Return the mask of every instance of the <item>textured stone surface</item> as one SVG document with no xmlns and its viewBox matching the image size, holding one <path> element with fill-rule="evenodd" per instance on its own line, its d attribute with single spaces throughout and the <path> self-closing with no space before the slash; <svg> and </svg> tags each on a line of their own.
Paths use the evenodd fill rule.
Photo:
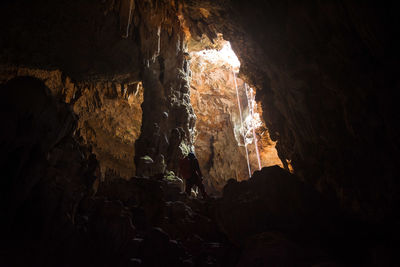
<svg viewBox="0 0 400 267">
<path fill-rule="evenodd" d="M 257 98 L 262 102 L 264 118 L 273 140 L 277 141 L 278 154 L 284 164 L 289 160 L 298 176 L 325 193 L 334 195 L 351 212 L 369 218 L 383 219 L 394 215 L 399 198 L 395 167 L 398 163 L 399 146 L 397 120 L 398 109 L 394 98 L 397 87 L 397 37 L 395 6 L 371 1 L 338 3 L 311 1 L 305 4 L 294 1 L 177 1 L 169 2 L 135 1 L 128 37 L 122 37 L 121 32 L 126 16 L 119 1 L 88 2 L 82 5 L 80 1 L 60 1 L 48 3 L 44 0 L 39 2 L 7 1 L 3 4 L 1 20 L 3 37 L 1 44 L 1 62 L 8 65 L 29 66 L 35 69 L 60 69 L 73 79 L 119 75 L 123 79 L 127 77 L 143 81 L 144 88 L 149 87 L 147 98 L 145 93 L 143 136 L 138 144 L 141 156 L 148 154 L 157 162 L 168 159 L 169 138 L 173 128 L 181 127 L 186 134 L 184 143 L 191 145 L 190 134 L 195 122 L 190 106 L 186 79 L 184 34 L 190 33 L 192 40 L 201 41 L 204 35 L 213 40 L 221 32 L 231 43 L 242 64 L 241 77 L 257 89 Z M 160 129 L 160 133 L 153 137 L 155 122 Z M 152 108 L 152 103 L 157 103 L 156 108 Z M 363 166 L 374 166 L 370 170 Z"/>
<path fill-rule="evenodd" d="M 396 169 L 399 164 L 398 89 L 398 9 L 394 2 L 360 1 L 231 0 L 172 1 L 156 0 L 107 0 L 11 1 L 1 1 L 0 22 L 1 31 L 0 48 L 1 69 L 16 73 L 2 80 L 1 147 L 1 204 L 4 215 L 1 221 L 1 265 L 40 266 L 122 266 L 153 263 L 152 247 L 158 248 L 153 254 L 175 265 L 235 265 L 239 261 L 245 265 L 254 264 L 252 252 L 257 252 L 262 260 L 273 261 L 282 266 L 298 256 L 309 243 L 329 252 L 329 256 L 346 265 L 398 266 L 399 214 L 399 186 Z M 235 189 L 230 198 L 219 200 L 227 205 L 224 220 L 239 248 L 221 249 L 230 244 L 222 235 L 216 239 L 202 236 L 204 232 L 212 233 L 214 210 L 209 208 L 213 201 L 203 203 L 186 199 L 177 193 L 168 205 L 163 198 L 156 199 L 172 218 L 167 218 L 160 212 L 160 219 L 168 233 L 155 229 L 146 222 L 143 207 L 104 199 L 112 196 L 93 197 L 93 175 L 87 174 L 88 147 L 80 145 L 72 131 L 78 122 L 66 103 L 77 103 L 82 116 L 89 111 L 104 124 L 107 112 L 126 114 L 124 105 L 129 103 L 122 94 L 113 102 L 118 85 L 143 82 L 144 96 L 141 136 L 135 147 L 136 159 L 148 154 L 154 163 L 141 173 L 152 174 L 177 167 L 174 163 L 182 153 L 178 145 L 191 146 L 195 122 L 189 96 L 186 38 L 213 47 L 212 41 L 202 40 L 216 38 L 219 32 L 231 43 L 242 64 L 240 77 L 257 89 L 257 98 L 262 104 L 263 116 L 282 161 L 290 160 L 297 176 L 290 182 L 278 175 L 272 184 L 256 183 L 254 195 L 237 184 L 228 184 L 227 190 Z M 333 222 L 332 235 L 319 243 L 328 231 L 321 234 L 320 212 L 313 216 L 314 212 L 328 209 L 324 201 L 312 201 L 313 188 L 342 205 L 349 215 L 362 217 L 367 223 L 345 218 Z M 127 125 L 118 118 L 105 125 L 113 139 L 104 155 L 114 154 L 118 135 L 131 140 L 132 136 L 120 133 L 116 124 Z M 45 85 L 36 80 L 10 88 L 4 81 L 22 75 L 38 77 Z M 323 265 L 318 252 L 312 252 L 313 259 L 300 262 Z M 139 196 L 144 196 L 152 190 L 145 187 L 137 190 Z M 116 180 L 119 176 L 108 171 L 107 176 Z M 85 138 L 93 140 L 89 132 L 82 131 Z M 181 229 L 172 229 L 178 222 Z M 280 228 L 276 236 L 273 228 Z M 101 127 L 92 121 L 92 127 Z M 87 103 L 78 102 L 86 97 Z"/>
<path fill-rule="evenodd" d="M 179 144 L 170 144 L 169 140 L 172 136 L 172 130 L 181 127 L 186 136 L 180 138 L 188 146 L 192 145 L 191 130 L 194 126 L 193 112 L 189 100 L 187 75 L 189 70 L 185 58 L 186 44 L 181 17 L 182 3 L 159 1 L 121 1 L 109 0 L 104 2 L 90 1 L 84 4 L 79 1 L 67 1 L 27 3 L 21 1 L 4 3 L 3 11 L 16 16 L 1 15 L 2 32 L 7 37 L 1 43 L 2 51 L 0 55 L 1 62 L 6 66 L 29 67 L 37 72 L 58 69 L 70 78 L 73 84 L 84 83 L 78 93 L 90 98 L 87 104 L 82 97 L 82 103 L 78 103 L 80 116 L 84 116 L 83 137 L 91 140 L 97 153 L 108 166 L 112 165 L 127 178 L 135 172 L 131 159 L 134 149 L 132 141 L 140 133 L 128 122 L 142 116 L 135 109 L 135 114 L 125 109 L 126 103 L 111 101 L 103 101 L 103 96 L 110 98 L 117 97 L 119 88 L 142 81 L 144 86 L 143 123 L 141 130 L 143 134 L 137 143 L 135 149 L 138 153 L 136 160 L 136 167 L 143 156 L 150 156 L 154 162 L 151 172 L 161 172 L 166 162 L 176 172 L 175 163 L 182 153 L 177 153 Z M 97 132 L 101 145 L 107 141 L 108 145 L 97 146 L 93 139 L 93 132 Z M 119 113 L 111 123 L 108 114 Z M 102 128 L 99 124 L 109 120 L 109 127 Z M 139 168 L 138 174 L 146 173 Z M 110 134 L 118 137 L 109 139 Z M 63 78 L 59 72 L 57 78 Z M 74 97 L 74 92 L 67 97 Z"/>
<path fill-rule="evenodd" d="M 175 266 L 187 266 L 184 261 L 200 264 L 211 262 L 216 265 L 221 265 L 225 260 L 230 243 L 224 240 L 213 218 L 213 209 L 209 208 L 207 203 L 190 200 L 172 188 L 171 181 L 134 177 L 128 181 L 120 177 L 106 180 L 99 185 L 98 192 L 94 191 L 95 173 L 88 172 L 88 147 L 80 145 L 73 134 L 78 124 L 78 119 L 69 105 L 53 97 L 49 88 L 39 79 L 24 76 L 11 79 L 0 86 L 4 97 L 1 101 L 1 123 L 9 126 L 0 134 L 2 179 L 0 190 L 1 206 L 4 217 L 0 224 L 1 234 L 0 248 L 2 252 L 1 265 L 34 266 L 53 266 L 61 264 L 79 266 L 126 266 L 133 262 L 142 262 L 147 266 L 162 266 L 166 263 Z M 185 201 L 165 202 L 168 197 Z M 168 233 L 159 228 L 153 228 L 154 225 L 163 227 Z"/>
<path fill-rule="evenodd" d="M 136 143 L 136 154 L 135 162 L 140 166 L 141 157 L 148 156 L 155 162 L 151 167 L 150 173 L 164 172 L 166 164 L 172 170 L 177 172 L 177 168 L 171 161 L 176 161 L 183 155 L 178 146 L 182 144 L 191 148 L 193 141 L 193 130 L 195 119 L 190 103 L 188 73 L 189 69 L 186 56 L 187 50 L 187 44 L 184 33 L 183 22 L 178 18 L 182 8 L 182 4 L 178 2 L 163 2 L 141 1 L 136 8 L 141 15 L 141 19 L 138 28 L 141 38 L 140 48 L 144 62 L 143 71 L 144 101 L 142 106 L 143 112 L 142 134 Z M 172 140 L 178 128 L 181 128 L 178 143 Z M 137 175 L 147 175 L 145 168 L 138 167 Z"/>
<path fill-rule="evenodd" d="M 303 183 L 297 180 L 295 176 L 277 166 L 263 168 L 261 171 L 255 172 L 253 176 L 247 181 L 238 182 L 230 180 L 224 189 L 222 201 L 219 204 L 218 215 L 219 221 L 223 229 L 231 240 L 238 244 L 242 244 L 253 235 L 267 231 L 269 229 L 273 229 L 296 235 L 301 235 L 308 231 L 311 225 L 323 228 L 331 221 L 329 216 L 331 211 L 328 207 L 326 200 L 315 190 Z M 312 231 L 318 232 L 320 229 L 313 228 Z"/>
<path fill-rule="evenodd" d="M 290 160 L 296 173 L 303 179 L 325 193 L 334 195 L 351 212 L 372 220 L 379 220 L 392 216 L 399 200 L 399 188 L 394 167 L 399 164 L 399 149 L 397 120 L 398 108 L 394 101 L 398 85 L 398 78 L 396 63 L 399 57 L 396 36 L 398 20 L 394 4 L 376 3 L 372 1 L 339 3 L 312 1 L 305 3 L 294 1 L 193 1 L 188 7 L 186 15 L 192 35 L 200 36 L 199 32 L 214 31 L 223 33 L 225 39 L 230 41 L 242 64 L 241 69 L 242 77 L 258 89 L 257 97 L 262 103 L 264 118 L 273 140 L 277 140 L 277 150 L 282 161 Z"/>
<path fill-rule="evenodd" d="M 143 88 L 139 82 L 124 84 L 106 82 L 93 83 L 79 84 L 81 95 L 73 104 L 74 111 L 79 116 L 78 129 L 79 133 L 83 137 L 84 143 L 92 145 L 93 150 L 100 162 L 103 174 L 110 170 L 118 173 L 118 175 L 127 178 L 132 177 L 135 173 L 136 167 L 134 163 L 135 150 L 134 145 L 140 134 L 140 130 L 142 119 L 142 111 L 140 106 L 143 100 Z"/>
<path fill-rule="evenodd" d="M 140 82 L 129 82 L 121 83 L 117 81 L 111 82 L 104 81 L 90 82 L 72 82 L 71 78 L 65 75 L 59 70 L 50 71 L 46 70 L 8 66 L 2 66 L 0 73 L 1 83 L 19 76 L 28 76 L 37 78 L 43 81 L 50 90 L 53 97 L 70 105 L 78 118 L 77 131 L 77 136 L 81 136 L 80 143 L 92 146 L 92 151 L 96 154 L 100 164 L 103 177 L 107 171 L 117 172 L 120 177 L 131 178 L 135 173 L 134 154 L 135 156 L 134 143 L 139 138 L 142 116 L 142 111 L 140 106 L 143 100 L 143 89 Z"/>
<path fill-rule="evenodd" d="M 235 85 L 233 68 L 217 50 L 191 53 L 191 103 L 197 118 L 196 123 L 195 151 L 203 172 L 205 185 L 208 192 L 219 193 L 229 179 L 233 178 L 240 181 L 249 178 L 249 174 L 243 136 L 241 131 L 242 123 L 247 130 L 249 125 L 245 120 L 249 115 L 249 105 L 243 80 L 236 78 L 241 106 L 243 121 L 241 122 Z M 261 125 L 256 129 L 261 166 L 282 165 L 275 149 L 275 144 L 269 137 L 269 133 L 262 121 L 258 121 Z M 247 146 L 251 173 L 259 168 L 253 135 L 251 130 L 246 136 L 249 143 Z"/>
</svg>

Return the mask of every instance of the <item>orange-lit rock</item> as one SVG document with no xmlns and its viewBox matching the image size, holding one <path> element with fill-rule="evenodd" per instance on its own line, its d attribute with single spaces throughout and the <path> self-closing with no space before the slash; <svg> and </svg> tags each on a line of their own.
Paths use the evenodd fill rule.
<svg viewBox="0 0 400 267">
<path fill-rule="evenodd" d="M 82 136 L 81 143 L 92 146 L 93 152 L 97 155 L 103 175 L 110 170 L 125 178 L 131 178 L 135 173 L 134 157 L 135 153 L 134 143 L 139 138 L 142 118 L 142 111 L 140 106 L 143 101 L 143 89 L 140 82 L 127 82 L 123 83 L 118 81 L 110 82 L 103 81 L 91 82 L 72 82 L 70 78 L 58 70 L 46 70 L 29 68 L 6 66 L 2 66 L 0 74 L 0 82 L 4 82 L 18 76 L 29 76 L 37 78 L 43 81 L 50 90 L 52 95 L 62 101 L 71 104 L 74 113 L 78 115 L 77 136 Z"/>
<path fill-rule="evenodd" d="M 191 88 L 191 101 L 197 118 L 196 127 L 195 149 L 205 178 L 204 182 L 208 191 L 215 193 L 220 192 L 228 179 L 244 180 L 249 178 L 249 174 L 243 136 L 240 131 L 242 125 L 239 112 L 233 69 L 237 70 L 238 66 L 232 67 L 222 55 L 208 51 L 191 53 L 191 69 L 192 73 Z M 263 122 L 259 121 L 261 125 L 256 131 L 260 156 L 261 166 L 281 165 L 275 147 L 275 142 L 271 141 L 268 131 Z M 258 162 L 252 130 L 246 135 L 251 173 L 258 169 Z M 244 83 L 240 78 L 236 78 L 242 110 L 243 120 L 250 115 L 249 111 Z"/>
<path fill-rule="evenodd" d="M 93 84 L 82 84 L 81 87 L 82 96 L 74 103 L 74 111 L 79 117 L 78 127 L 85 143 L 93 145 L 93 150 L 97 155 L 100 162 L 103 173 L 108 170 L 113 170 L 122 177 L 127 178 L 131 178 L 135 173 L 135 167 L 134 160 L 135 150 L 134 143 L 139 138 L 142 118 L 142 111 L 140 106 L 143 101 L 143 91 L 140 83 L 125 84 L 113 83 L 99 83 Z"/>
</svg>

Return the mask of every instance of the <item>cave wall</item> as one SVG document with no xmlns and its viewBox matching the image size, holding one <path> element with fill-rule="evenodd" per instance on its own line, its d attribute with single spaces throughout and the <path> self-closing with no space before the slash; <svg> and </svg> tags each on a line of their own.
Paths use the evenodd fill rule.
<svg viewBox="0 0 400 267">
<path fill-rule="evenodd" d="M 135 172 L 134 157 L 151 156 L 156 162 L 135 171 L 139 174 L 149 175 L 159 172 L 164 165 L 176 171 L 176 160 L 183 154 L 179 146 L 183 139 L 186 150 L 191 144 L 191 129 L 194 125 L 188 91 L 187 75 L 188 70 L 185 58 L 185 40 L 180 27 L 178 2 L 154 1 L 34 1 L 1 1 L 0 86 L 2 97 L 1 125 L 9 127 L 0 135 L 2 178 L 0 192 L 1 207 L 4 217 L 0 225 L 2 238 L 0 245 L 3 255 L 0 265 L 37 266 L 52 266 L 63 264 L 77 266 L 127 266 L 140 248 L 149 261 L 169 262 L 153 256 L 155 242 L 162 238 L 161 255 L 167 253 L 170 261 L 180 261 L 181 250 L 161 229 L 154 230 L 156 236 L 145 237 L 147 241 L 140 244 L 134 240 L 137 227 L 143 220 L 146 228 L 152 228 L 164 214 L 165 200 L 158 181 L 134 178 L 115 191 L 116 199 L 103 191 L 111 191 L 108 186 L 112 181 L 125 182 L 119 178 L 131 178 Z M 97 156 L 106 179 L 100 186 L 106 188 L 95 194 L 100 183 L 90 165 L 92 154 L 90 147 Z M 179 212 L 188 207 L 182 204 L 177 209 L 171 202 L 169 209 Z M 169 228 L 173 228 L 180 215 L 172 215 Z M 129 195 L 129 208 L 121 203 L 122 196 Z M 203 218 L 201 225 L 210 226 L 210 222 Z M 172 191 L 179 196 L 179 188 L 175 186 Z M 132 212 L 135 212 L 135 227 L 132 223 Z M 185 222 L 201 220 L 184 218 Z M 21 79 L 29 82 L 14 84 Z M 185 214 L 195 215 L 189 209 Z M 141 132 L 142 137 L 133 145 Z"/>
<path fill-rule="evenodd" d="M 134 143 L 139 138 L 142 117 L 141 104 L 143 101 L 143 89 L 140 82 L 129 82 L 121 83 L 117 81 L 96 81 L 74 82 L 67 76 L 59 70 L 47 70 L 3 65 L 0 71 L 0 83 L 4 83 L 16 77 L 25 76 L 33 77 L 42 80 L 49 89 L 52 97 L 57 100 L 69 104 L 77 117 L 77 125 L 75 134 L 79 139 L 81 144 L 89 146 L 96 155 L 101 165 L 102 178 L 105 177 L 106 172 L 111 172 L 127 179 L 131 178 L 135 173 L 134 155 L 135 155 Z"/>
<path fill-rule="evenodd" d="M 49 85 L 51 73 L 59 71 L 62 81 L 56 80 L 57 94 L 71 94 L 64 97 L 68 104 L 71 100 L 80 119 L 79 130 L 84 142 L 90 143 L 101 161 L 103 173 L 110 169 L 127 178 L 136 172 L 140 175 L 150 175 L 168 169 L 177 171 L 176 162 L 183 152 L 191 147 L 194 122 L 193 110 L 190 105 L 187 76 L 188 68 L 185 56 L 187 42 L 182 29 L 183 22 L 181 17 L 182 1 L 134 1 L 128 0 L 88 1 L 84 3 L 80 1 L 48 1 L 44 0 L 33 3 L 25 1 L 7 1 L 2 3 L 1 30 L 2 34 L 0 60 L 6 80 L 19 75 L 24 71 L 14 71 L 8 76 L 8 69 L 31 69 L 26 75 L 39 76 Z M 145 156 L 149 156 L 153 163 L 143 165 L 140 159 Z M 138 83 L 144 85 L 136 95 Z M 133 145 L 141 132 L 141 138 Z M 49 73 L 36 75 L 38 72 Z M 131 98 L 133 91 L 136 97 Z M 142 126 L 142 114 L 144 110 Z"/>
<path fill-rule="evenodd" d="M 396 174 L 399 147 L 398 114 L 395 95 L 398 87 L 397 71 L 398 52 L 396 7 L 394 3 L 379 3 L 372 1 L 348 1 L 344 2 L 318 1 L 297 2 L 293 0 L 281 1 L 133 1 L 53 1 L 41 0 L 36 2 L 20 1 L 3 1 L 1 11 L 1 43 L 0 61 L 4 65 L 46 70 L 59 69 L 75 82 L 85 80 L 114 79 L 121 83 L 143 81 L 144 91 L 142 135 L 136 145 L 136 164 L 143 155 L 149 155 L 157 164 L 150 168 L 163 168 L 162 160 L 171 169 L 176 169 L 173 158 L 177 159 L 176 146 L 183 140 L 189 148 L 193 141 L 189 138 L 195 122 L 189 99 L 184 34 L 190 32 L 191 38 L 200 39 L 204 32 L 211 40 L 221 32 L 231 43 L 242 64 L 241 77 L 258 90 L 257 97 L 263 104 L 263 115 L 272 139 L 277 141 L 277 150 L 282 161 L 290 160 L 297 175 L 326 194 L 337 198 L 349 211 L 365 218 L 378 220 L 394 216 L 399 198 L 399 187 Z"/>
<path fill-rule="evenodd" d="M 86 161 L 83 152 L 75 140 L 71 137 L 76 125 L 76 117 L 68 104 L 57 101 L 51 96 L 50 90 L 41 80 L 25 76 L 21 76 L 0 85 L 3 96 L 1 100 L 1 122 L 8 126 L 1 131 L 0 137 L 2 177 L 0 191 L 1 209 L 3 214 L 1 222 L 1 246 L 3 252 L 19 247 L 24 251 L 30 250 L 28 245 L 21 240 L 39 240 L 44 237 L 54 235 L 64 236 L 63 231 L 69 232 L 71 224 L 66 212 L 73 215 L 73 204 L 82 199 L 90 187 L 84 174 Z M 20 260 L 14 258 L 13 264 L 20 264 L 26 260 L 23 256 Z M 30 258 L 31 263 L 35 261 L 35 257 Z M 65 227 L 60 232 L 60 225 Z"/>
<path fill-rule="evenodd" d="M 244 258 L 234 249 L 230 251 L 222 247 L 217 252 L 234 265 L 240 256 L 243 266 L 253 265 L 245 261 L 267 256 L 266 264 L 280 257 L 309 265 L 332 265 L 323 254 L 321 262 L 304 260 L 304 251 L 310 251 L 306 241 L 314 239 L 298 227 L 298 222 L 320 238 L 320 233 L 335 236 L 335 244 L 327 240 L 326 247 L 337 247 L 347 255 L 364 259 L 362 263 L 381 266 L 398 257 L 398 220 L 399 186 L 397 176 L 399 141 L 397 100 L 398 74 L 397 7 L 390 3 L 347 1 L 236 1 L 135 1 L 123 0 L 89 1 L 8 0 L 0 2 L 1 122 L 0 149 L 2 177 L 0 181 L 0 204 L 3 216 L 0 224 L 2 257 L 0 265 L 42 266 L 69 265 L 125 266 L 138 263 L 135 252 L 144 249 L 144 264 L 181 262 L 185 266 L 193 261 L 182 262 L 190 254 L 207 264 L 209 254 L 202 253 L 219 245 L 196 231 L 221 235 L 214 232 L 215 222 L 197 212 L 201 210 L 216 214 L 211 201 L 202 206 L 191 200 L 192 208 L 184 204 L 176 186 L 164 195 L 159 181 L 138 178 L 127 181 L 119 179 L 101 184 L 100 194 L 93 198 L 93 173 L 88 171 L 88 147 L 81 144 L 86 140 L 97 140 L 89 129 L 99 128 L 98 121 L 105 122 L 110 111 L 115 120 L 108 124 L 112 141 L 103 136 L 101 146 L 124 153 L 114 142 L 117 135 L 132 141 L 133 132 L 119 135 L 116 123 L 126 124 L 125 116 L 138 116 L 139 109 L 125 113 L 136 85 L 143 81 L 143 121 L 140 140 L 136 143 L 136 163 L 147 154 L 157 163 L 141 167 L 140 174 L 152 174 L 165 168 L 176 169 L 175 161 L 191 144 L 195 118 L 189 103 L 188 73 L 184 33 L 199 41 L 203 33 L 211 39 L 221 32 L 229 41 L 242 62 L 241 77 L 257 89 L 257 98 L 262 103 L 263 115 L 282 161 L 290 160 L 297 175 L 291 175 L 279 168 L 266 168 L 248 181 L 228 183 L 223 201 L 216 203 L 224 232 L 242 243 L 249 236 Z M 340 220 L 330 221 L 328 205 L 320 200 L 331 196 L 352 214 L 381 225 L 362 224 L 357 219 L 343 234 L 336 234 L 348 224 L 347 217 L 339 213 Z M 168 229 L 168 235 L 158 228 L 149 230 L 139 250 L 136 228 L 151 226 L 161 219 L 165 220 L 162 229 Z M 304 237 L 300 251 L 277 232 L 286 229 Z M 318 230 L 319 222 L 329 220 L 329 228 Z M 187 237 L 184 250 L 177 241 Z M 319 194 L 308 186 L 312 185 L 324 194 Z M 349 265 L 363 265 L 358 261 L 351 261 Z M 79 116 L 89 123 L 79 124 Z M 135 228 L 131 223 L 134 212 Z"/>
<path fill-rule="evenodd" d="M 216 51 L 206 56 L 207 51 L 190 53 L 191 84 L 191 101 L 196 117 L 196 131 L 194 144 L 195 150 L 204 178 L 204 182 L 207 192 L 220 194 L 227 181 L 232 178 L 238 181 L 249 179 L 246 151 L 244 144 L 243 132 L 246 132 L 246 139 L 251 173 L 259 169 L 257 154 L 254 141 L 253 132 L 248 130 L 251 125 L 243 121 L 243 129 L 238 106 L 238 101 L 235 84 L 237 85 L 243 120 L 250 115 L 249 106 L 244 81 L 234 75 L 232 66 Z M 275 148 L 275 143 L 270 138 L 264 123 L 260 121 L 260 126 L 255 130 L 260 158 L 261 166 L 282 165 Z M 249 94 L 249 100 L 254 101 Z M 254 111 L 258 112 L 257 105 Z"/>
<path fill-rule="evenodd" d="M 326 194 L 336 198 L 350 212 L 371 220 L 380 220 L 393 217 L 399 200 L 399 188 L 395 166 L 398 166 L 399 132 L 396 124 L 398 112 L 394 97 L 398 87 L 398 69 L 395 64 L 399 57 L 396 38 L 398 21 L 395 4 L 379 3 L 372 1 L 344 1 L 340 2 L 326 1 L 233 1 L 229 3 L 222 1 L 191 1 L 187 15 L 192 34 L 196 35 L 202 28 L 223 33 L 225 39 L 230 41 L 233 49 L 241 61 L 241 73 L 243 78 L 258 89 L 257 97 L 263 104 L 263 115 L 273 140 L 277 140 L 278 153 L 283 162 L 287 159 L 291 161 L 296 174 Z"/>
</svg>

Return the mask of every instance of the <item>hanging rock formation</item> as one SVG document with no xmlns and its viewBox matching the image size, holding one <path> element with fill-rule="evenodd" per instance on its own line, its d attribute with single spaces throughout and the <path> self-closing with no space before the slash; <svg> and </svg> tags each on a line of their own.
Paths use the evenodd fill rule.
<svg viewBox="0 0 400 267">
<path fill-rule="evenodd" d="M 177 166 L 173 163 L 183 155 L 179 145 L 191 146 L 193 141 L 192 135 L 195 119 L 190 102 L 188 77 L 189 71 L 188 63 L 186 58 L 187 48 L 182 22 L 177 15 L 181 12 L 182 5 L 174 2 L 170 3 L 159 1 L 140 1 L 137 7 L 140 13 L 141 19 L 138 28 L 141 38 L 140 48 L 142 52 L 143 68 L 143 80 L 144 92 L 142 133 L 136 144 L 136 153 L 135 162 L 138 167 L 137 175 L 149 175 L 157 173 L 163 173 L 167 167 L 177 173 Z M 146 156 L 150 157 L 152 161 L 151 166 L 142 159 Z"/>
<path fill-rule="evenodd" d="M 49 88 L 52 96 L 63 102 L 70 104 L 74 112 L 78 116 L 77 132 L 77 136 L 80 136 L 80 142 L 90 146 L 100 162 L 103 178 L 106 172 L 118 173 L 119 176 L 129 179 L 135 174 L 134 153 L 134 143 L 139 138 L 142 117 L 142 113 L 140 105 L 143 101 L 143 88 L 139 82 L 133 82 L 126 79 L 121 83 L 117 81 L 99 81 L 73 82 L 70 77 L 66 76 L 59 70 L 50 71 L 23 67 L 22 68 L 3 66 L 0 73 L 0 78 L 2 83 L 19 76 L 27 76 L 34 77 L 43 81 Z"/>
<path fill-rule="evenodd" d="M 188 79 L 188 67 L 185 56 L 186 44 L 181 16 L 182 2 L 124 1 L 105 1 L 98 5 L 94 2 L 83 5 L 78 1 L 37 2 L 36 4 L 19 2 L 5 4 L 10 13 L 20 14 L 22 19 L 1 17 L 5 36 L 9 36 L 2 44 L 1 63 L 5 73 L 3 81 L 22 74 L 49 80 L 46 84 L 53 83 L 54 93 L 61 96 L 68 104 L 72 100 L 79 117 L 79 129 L 85 142 L 91 144 L 101 163 L 103 173 L 110 170 L 128 178 L 137 171 L 141 176 L 164 171 L 167 166 L 171 170 L 177 171 L 176 161 L 183 154 L 179 146 L 186 148 L 192 146 L 192 133 L 195 121 L 190 103 Z M 149 156 L 152 162 L 149 166 L 140 159 Z M 140 88 L 139 82 L 143 85 L 143 97 Z M 142 101 L 143 116 L 139 106 Z M 22 57 L 23 67 L 18 63 Z M 48 6 L 44 10 L 39 6 Z M 45 24 L 40 18 L 46 18 Z M 27 14 L 19 13 L 29 10 Z M 136 97 L 131 98 L 133 91 Z"/>
</svg>

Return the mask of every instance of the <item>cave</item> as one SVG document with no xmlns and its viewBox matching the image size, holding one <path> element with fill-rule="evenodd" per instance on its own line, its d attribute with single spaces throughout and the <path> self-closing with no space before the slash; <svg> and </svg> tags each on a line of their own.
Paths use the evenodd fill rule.
<svg viewBox="0 0 400 267">
<path fill-rule="evenodd" d="M 238 181 L 247 180 L 257 170 L 261 170 L 262 167 L 277 165 L 283 167 L 275 148 L 275 142 L 271 140 L 268 130 L 262 118 L 260 104 L 255 101 L 256 91 L 238 77 L 239 73 L 240 63 L 229 42 L 223 39 L 223 34 L 219 34 L 213 45 L 203 36 L 203 42 L 190 41 L 188 48 L 190 59 L 190 84 L 191 88 L 190 97 L 196 118 L 194 142 L 194 148 L 205 178 L 203 182 L 208 192 L 214 195 L 220 195 L 229 178 Z"/>
<path fill-rule="evenodd" d="M 0 266 L 399 266 L 400 237 L 399 138 L 397 93 L 399 88 L 398 7 L 395 3 L 370 1 L 218 0 L 53 0 L 7 0 L 1 2 L 0 77 L 1 104 L 0 247 Z M 187 181 L 182 177 L 180 162 L 193 150 L 199 163 L 208 197 L 184 194 Z"/>
</svg>

